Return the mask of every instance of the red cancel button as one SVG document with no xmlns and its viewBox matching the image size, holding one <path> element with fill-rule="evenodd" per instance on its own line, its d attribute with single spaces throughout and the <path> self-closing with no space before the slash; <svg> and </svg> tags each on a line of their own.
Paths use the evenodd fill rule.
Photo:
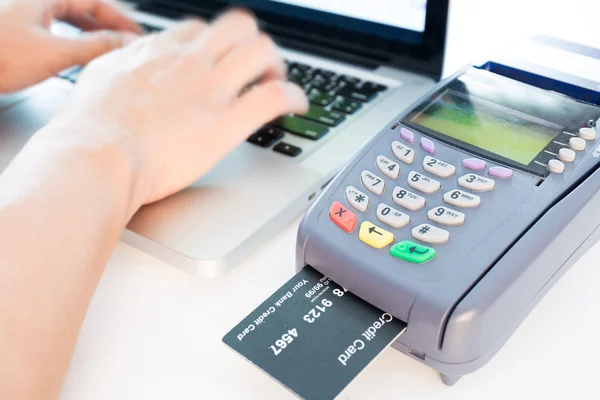
<svg viewBox="0 0 600 400">
<path fill-rule="evenodd" d="M 355 228 L 357 219 L 356 220 L 356 216 L 339 202 L 335 201 L 332 205 L 329 212 L 330 219 L 343 230 L 349 233 Z"/>
</svg>

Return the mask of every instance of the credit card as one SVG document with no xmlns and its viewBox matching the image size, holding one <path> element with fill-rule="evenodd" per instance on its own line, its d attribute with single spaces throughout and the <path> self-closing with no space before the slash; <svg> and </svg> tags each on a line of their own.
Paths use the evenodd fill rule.
<svg viewBox="0 0 600 400">
<path fill-rule="evenodd" d="M 224 343 L 300 397 L 309 400 L 330 400 L 338 396 L 361 371 L 406 330 L 406 324 L 357 297 L 308 265 L 285 284 L 222 338 Z"/>
</svg>

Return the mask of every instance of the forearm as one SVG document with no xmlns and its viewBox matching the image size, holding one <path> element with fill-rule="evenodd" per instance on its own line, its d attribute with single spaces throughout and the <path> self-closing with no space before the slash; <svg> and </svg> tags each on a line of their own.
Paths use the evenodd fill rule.
<svg viewBox="0 0 600 400">
<path fill-rule="evenodd" d="M 63 142 L 59 136 L 67 136 L 65 132 L 57 132 L 51 126 L 38 134 L 0 177 L 0 399 L 51 399 L 57 395 L 87 308 L 112 250 L 135 207 L 131 199 L 131 167 L 121 152 L 109 143 L 93 148 L 80 144 Z M 72 131 L 69 137 L 75 137 L 77 133 Z"/>
</svg>

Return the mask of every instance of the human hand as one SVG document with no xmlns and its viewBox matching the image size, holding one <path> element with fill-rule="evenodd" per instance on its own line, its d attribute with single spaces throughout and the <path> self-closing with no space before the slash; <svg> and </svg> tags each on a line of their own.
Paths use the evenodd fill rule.
<svg viewBox="0 0 600 400">
<path fill-rule="evenodd" d="M 129 166 L 132 176 L 125 179 L 131 186 L 131 213 L 144 204 L 159 200 L 188 186 L 206 173 L 229 152 L 265 123 L 281 115 L 292 112 L 303 113 L 308 109 L 308 99 L 299 87 L 286 81 L 286 66 L 273 41 L 258 29 L 256 21 L 247 12 L 235 10 L 222 15 L 209 25 L 200 21 L 188 21 L 160 34 L 147 36 L 126 47 L 97 59 L 89 64 L 82 73 L 68 103 L 55 116 L 45 131 L 50 132 L 50 144 L 62 143 L 72 149 L 82 149 L 86 152 L 114 153 Z M 260 82 L 250 90 L 243 89 L 256 81 Z"/>
<path fill-rule="evenodd" d="M 0 93 L 16 91 L 42 81 L 73 65 L 84 65 L 100 55 L 120 47 L 134 40 L 142 29 L 133 21 L 120 12 L 116 6 L 110 4 L 108 0 L 0 0 Z M 52 19 L 62 20 L 88 32 L 75 39 L 58 37 L 51 34 L 49 29 Z"/>
</svg>

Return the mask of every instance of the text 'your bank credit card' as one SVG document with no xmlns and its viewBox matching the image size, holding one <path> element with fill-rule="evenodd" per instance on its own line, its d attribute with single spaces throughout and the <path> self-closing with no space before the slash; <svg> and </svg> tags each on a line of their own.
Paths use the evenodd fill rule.
<svg viewBox="0 0 600 400">
<path fill-rule="evenodd" d="M 355 296 L 308 265 L 284 285 L 243 320 L 223 338 L 224 343 L 300 397 L 309 400 L 323 399 L 328 400 L 335 398 L 364 368 L 405 331 L 406 324 Z"/>
</svg>

